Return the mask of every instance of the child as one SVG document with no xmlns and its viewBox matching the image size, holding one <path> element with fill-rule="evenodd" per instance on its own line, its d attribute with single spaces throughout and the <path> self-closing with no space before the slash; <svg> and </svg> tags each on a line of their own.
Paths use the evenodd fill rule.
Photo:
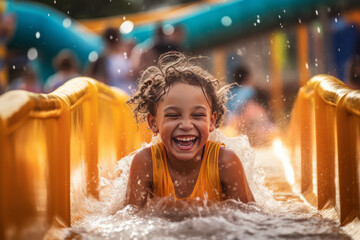
<svg viewBox="0 0 360 240">
<path fill-rule="evenodd" d="M 191 63 L 191 59 L 186 59 L 184 55 L 178 52 L 170 52 L 160 56 L 157 67 L 150 67 L 142 75 L 137 92 L 128 100 L 129 104 L 135 106 L 134 113 L 137 121 L 147 121 L 150 129 L 155 135 L 160 134 L 161 142 L 140 150 L 135 155 L 132 162 L 126 196 L 126 204 L 131 204 L 143 207 L 149 197 L 163 197 L 170 196 L 176 199 L 203 200 L 214 202 L 230 199 L 240 200 L 245 203 L 255 201 L 247 182 L 243 167 L 240 160 L 235 153 L 221 146 L 222 144 L 208 140 L 209 133 L 219 126 L 225 111 L 226 96 L 228 87 L 221 87 L 218 81 L 203 69 Z"/>
</svg>

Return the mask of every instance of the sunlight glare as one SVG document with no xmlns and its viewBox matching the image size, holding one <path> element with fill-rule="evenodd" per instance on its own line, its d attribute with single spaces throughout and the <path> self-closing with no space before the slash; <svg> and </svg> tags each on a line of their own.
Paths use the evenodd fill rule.
<svg viewBox="0 0 360 240">
<path fill-rule="evenodd" d="M 287 150 L 283 145 L 280 139 L 278 138 L 276 138 L 273 142 L 273 150 L 275 154 L 281 161 L 284 168 L 285 174 L 285 176 L 288 182 L 293 186 L 295 182 L 294 173 L 293 169 L 290 162 L 290 158 Z"/>
<path fill-rule="evenodd" d="M 126 34 L 130 33 L 133 29 L 134 27 L 134 23 L 132 21 L 128 20 L 125 21 L 121 24 L 120 29 L 121 33 Z"/>
</svg>

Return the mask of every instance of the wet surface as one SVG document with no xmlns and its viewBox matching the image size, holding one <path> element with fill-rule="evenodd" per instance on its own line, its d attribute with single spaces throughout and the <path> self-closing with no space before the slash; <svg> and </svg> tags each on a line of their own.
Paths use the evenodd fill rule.
<svg viewBox="0 0 360 240">
<path fill-rule="evenodd" d="M 64 239 L 351 239 L 341 229 L 338 222 L 324 218 L 314 209 L 300 201 L 298 197 L 291 193 L 278 193 L 279 201 L 274 200 L 272 192 L 265 187 L 265 175 L 270 179 L 282 178 L 281 167 L 274 157 L 267 149 L 259 151 L 255 154 L 244 137 L 227 138 L 218 132 L 211 138 L 215 140 L 222 140 L 228 148 L 235 150 L 242 162 L 251 188 L 257 202 L 248 204 L 230 200 L 214 204 L 189 204 L 185 202 L 178 202 L 170 198 L 152 200 L 143 210 L 132 206 L 123 206 L 126 188 L 128 172 L 132 157 L 126 157 L 118 162 L 115 177 L 111 178 L 101 178 L 100 200 L 86 199 L 81 203 L 73 203 L 72 210 L 75 212 L 84 207 L 87 213 L 79 220 L 74 223 L 72 228 L 65 229 L 63 233 Z M 281 190 L 289 189 L 289 184 Z"/>
</svg>

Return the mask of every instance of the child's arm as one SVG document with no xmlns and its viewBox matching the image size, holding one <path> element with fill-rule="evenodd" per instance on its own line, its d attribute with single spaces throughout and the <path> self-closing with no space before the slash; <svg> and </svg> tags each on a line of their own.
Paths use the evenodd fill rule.
<svg viewBox="0 0 360 240">
<path fill-rule="evenodd" d="M 249 187 L 243 167 L 241 162 L 237 155 L 232 151 L 221 147 L 219 155 L 219 170 L 220 178 L 222 186 L 223 194 L 225 195 L 225 199 L 233 199 L 240 200 L 245 203 L 255 200 Z"/>
<path fill-rule="evenodd" d="M 152 180 L 153 176 L 152 170 L 152 166 L 151 149 L 149 148 L 145 148 L 136 153 L 131 164 L 129 179 L 127 188 L 125 205 L 131 204 L 136 205 L 141 207 L 145 205 L 148 195 L 151 191 Z"/>
</svg>

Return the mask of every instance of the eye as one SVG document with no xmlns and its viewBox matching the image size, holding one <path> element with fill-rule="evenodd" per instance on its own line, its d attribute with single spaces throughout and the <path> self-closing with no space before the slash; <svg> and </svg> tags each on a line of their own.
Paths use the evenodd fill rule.
<svg viewBox="0 0 360 240">
<path fill-rule="evenodd" d="M 196 113 L 192 115 L 195 117 L 204 117 L 207 115 L 203 113 Z"/>
<path fill-rule="evenodd" d="M 174 113 L 168 113 L 170 114 L 166 114 L 165 117 L 170 118 L 175 118 L 179 117 L 179 115 Z"/>
</svg>

